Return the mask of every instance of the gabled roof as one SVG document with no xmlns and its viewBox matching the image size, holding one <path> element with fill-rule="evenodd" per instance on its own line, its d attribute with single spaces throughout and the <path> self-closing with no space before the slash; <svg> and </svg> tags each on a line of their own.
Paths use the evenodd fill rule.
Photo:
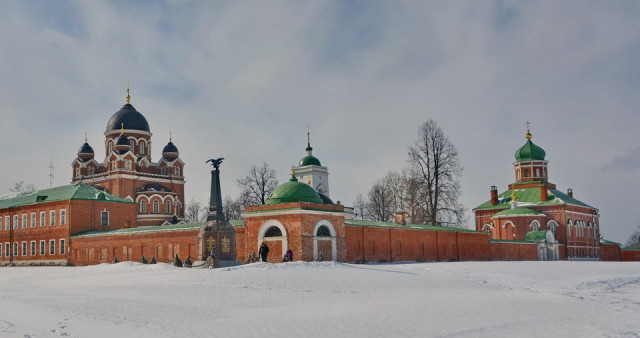
<svg viewBox="0 0 640 338">
<path fill-rule="evenodd" d="M 67 200 L 90 200 L 114 202 L 131 204 L 132 202 L 109 193 L 107 193 L 83 183 L 78 183 L 74 184 L 40 190 L 35 192 L 0 198 L 0 209 L 12 207 L 36 204 L 44 203 Z"/>
<path fill-rule="evenodd" d="M 163 226 L 141 226 L 133 228 L 128 228 L 111 230 L 95 231 L 86 232 L 72 236 L 72 238 L 85 237 L 105 236 L 120 235 L 128 235 L 140 233 L 152 233 L 173 231 L 177 231 L 196 230 L 202 227 L 203 223 L 178 223 L 180 224 L 175 224 Z"/>
<path fill-rule="evenodd" d="M 636 244 L 631 245 L 623 248 L 623 250 L 640 250 L 640 243 L 636 243 Z"/>
<path fill-rule="evenodd" d="M 531 187 L 504 191 L 498 197 L 498 203 L 492 206 L 490 200 L 473 209 L 474 210 L 507 209 L 511 207 L 510 205 L 512 192 L 515 192 L 516 196 L 516 200 L 520 206 L 524 207 L 529 206 L 539 206 L 565 204 L 576 205 L 594 209 L 597 209 L 579 200 L 569 196 L 555 189 L 548 189 L 548 196 L 547 201 L 542 201 L 540 197 L 540 187 Z"/>
</svg>

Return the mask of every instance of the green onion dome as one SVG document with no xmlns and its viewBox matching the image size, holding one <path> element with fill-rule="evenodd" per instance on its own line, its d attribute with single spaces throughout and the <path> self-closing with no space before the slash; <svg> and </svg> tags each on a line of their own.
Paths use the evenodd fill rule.
<svg viewBox="0 0 640 338">
<path fill-rule="evenodd" d="M 277 204 L 297 202 L 323 203 L 322 199 L 312 187 L 304 183 L 298 181 L 295 177 L 295 173 L 292 173 L 291 179 L 287 182 L 277 187 L 272 193 L 270 197 L 266 202 L 267 205 L 272 205 Z"/>
<path fill-rule="evenodd" d="M 300 160 L 299 165 L 300 166 L 314 165 L 321 166 L 319 159 L 311 155 L 307 155 L 309 156 L 306 156 Z"/>
<path fill-rule="evenodd" d="M 530 161 L 539 160 L 543 161 L 545 158 L 546 152 L 540 147 L 534 144 L 531 140 L 532 135 L 528 132 L 526 136 L 527 140 L 524 146 L 523 146 L 515 152 L 515 157 L 517 162 L 526 161 Z"/>
</svg>

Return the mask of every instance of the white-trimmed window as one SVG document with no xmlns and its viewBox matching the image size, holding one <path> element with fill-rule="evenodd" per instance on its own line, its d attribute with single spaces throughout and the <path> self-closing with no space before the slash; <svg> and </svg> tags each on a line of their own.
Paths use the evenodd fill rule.
<svg viewBox="0 0 640 338">
<path fill-rule="evenodd" d="M 153 203 L 153 213 L 159 213 L 159 202 L 158 200 L 154 200 Z"/>
<path fill-rule="evenodd" d="M 2 242 L 1 244 L 0 242 L 0 257 L 2 257 L 3 251 L 4 251 L 3 246 Z"/>
<path fill-rule="evenodd" d="M 24 241 L 22 243 L 22 251 L 21 249 L 22 256 L 27 256 L 27 243 L 28 242 Z"/>
<path fill-rule="evenodd" d="M 91 166 L 90 165 L 87 169 L 88 171 L 88 175 L 94 175 L 95 173 L 95 168 Z"/>
<path fill-rule="evenodd" d="M 30 244 L 30 254 L 31 256 L 35 256 L 36 254 L 36 241 L 31 241 Z"/>
<path fill-rule="evenodd" d="M 49 223 L 50 226 L 55 226 L 55 222 L 56 216 L 55 210 L 50 210 L 50 214 Z"/>
<path fill-rule="evenodd" d="M 46 248 L 45 250 L 46 244 L 45 240 L 41 240 L 40 243 L 40 247 L 39 254 L 43 256 L 46 254 Z"/>
<path fill-rule="evenodd" d="M 22 214 L 22 229 L 26 229 L 28 224 L 27 223 L 27 214 Z"/>
<path fill-rule="evenodd" d="M 139 145 L 139 153 L 140 155 L 144 155 L 145 153 L 145 144 L 142 142 L 140 142 Z"/>
<path fill-rule="evenodd" d="M 56 244 L 55 240 L 50 240 L 49 243 L 49 255 L 55 255 L 55 242 Z"/>
<path fill-rule="evenodd" d="M 40 227 L 42 227 L 46 226 L 46 213 L 43 211 L 41 211 L 40 214 Z"/>
<path fill-rule="evenodd" d="M 14 242 L 13 245 L 13 257 L 17 257 L 19 252 L 19 246 L 18 242 Z"/>
<path fill-rule="evenodd" d="M 31 219 L 30 226 L 31 228 L 35 228 L 36 226 L 37 221 L 36 214 L 37 213 L 33 212 L 31 214 Z"/>
<path fill-rule="evenodd" d="M 79 167 L 78 167 L 76 168 L 75 169 L 75 176 L 78 177 L 81 175 L 81 171 Z"/>
<path fill-rule="evenodd" d="M 10 247 L 10 243 L 8 242 L 6 243 L 5 244 L 5 256 L 7 257 L 11 256 Z"/>
<path fill-rule="evenodd" d="M 168 200 L 166 202 L 165 208 L 166 214 L 170 214 L 171 212 L 171 202 L 172 201 Z"/>
<path fill-rule="evenodd" d="M 109 226 L 109 212 L 105 210 L 101 212 L 101 225 L 104 226 Z"/>
<path fill-rule="evenodd" d="M 3 219 L 0 215 L 0 232 L 3 228 L 3 226 L 2 221 Z"/>
<path fill-rule="evenodd" d="M 132 170 L 132 161 L 130 160 L 125 160 L 125 170 Z"/>
<path fill-rule="evenodd" d="M 141 200 L 140 203 L 140 213 L 146 213 L 146 200 Z"/>
<path fill-rule="evenodd" d="M 65 239 L 60 239 L 60 254 L 63 255 L 66 253 L 66 243 Z"/>
<path fill-rule="evenodd" d="M 160 174 L 162 175 L 166 175 L 167 173 L 167 168 L 165 166 L 161 166 L 160 169 Z"/>
<path fill-rule="evenodd" d="M 16 230 L 18 229 L 19 225 L 18 226 L 19 221 L 19 217 L 18 215 L 14 215 L 13 220 L 13 229 Z"/>
<path fill-rule="evenodd" d="M 65 225 L 66 223 L 66 209 L 60 209 L 60 225 Z"/>
<path fill-rule="evenodd" d="M 532 229 L 532 231 L 538 231 L 540 226 L 539 222 L 537 220 L 533 220 L 530 225 Z"/>
<path fill-rule="evenodd" d="M 112 161 L 111 164 L 111 169 L 112 171 L 117 169 L 117 161 Z"/>
<path fill-rule="evenodd" d="M 113 146 L 112 142 L 109 142 L 108 147 L 108 154 L 110 154 L 113 150 Z"/>
<path fill-rule="evenodd" d="M 4 221 L 5 219 L 5 230 L 10 230 L 10 216 L 5 216 Z"/>
<path fill-rule="evenodd" d="M 174 172 L 175 176 L 180 176 L 180 171 L 181 173 L 180 167 L 176 166 L 175 168 L 174 166 Z"/>
</svg>

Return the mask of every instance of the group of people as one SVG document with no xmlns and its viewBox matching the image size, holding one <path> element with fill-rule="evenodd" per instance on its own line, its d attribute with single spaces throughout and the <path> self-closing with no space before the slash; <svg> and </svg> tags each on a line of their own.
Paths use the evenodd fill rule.
<svg viewBox="0 0 640 338">
<path fill-rule="evenodd" d="M 260 260 L 263 262 L 267 262 L 267 259 L 269 251 L 269 247 L 264 242 L 260 245 L 258 253 L 259 257 L 260 255 Z M 293 251 L 290 249 L 286 251 L 286 252 L 283 256 L 281 262 L 288 262 L 293 261 Z M 257 261 L 256 257 L 255 256 L 255 252 L 248 258 L 247 262 L 253 262 Z"/>
</svg>

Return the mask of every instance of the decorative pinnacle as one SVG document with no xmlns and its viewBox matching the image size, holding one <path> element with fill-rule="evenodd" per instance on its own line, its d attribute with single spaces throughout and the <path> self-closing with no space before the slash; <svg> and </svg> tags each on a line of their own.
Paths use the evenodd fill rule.
<svg viewBox="0 0 640 338">
<path fill-rule="evenodd" d="M 88 143 L 87 132 L 85 132 L 85 143 Z"/>
<path fill-rule="evenodd" d="M 292 163 L 291 170 L 291 175 L 294 176 L 295 176 L 296 173 L 294 169 L 294 165 Z"/>
<path fill-rule="evenodd" d="M 127 80 L 127 93 L 126 100 L 127 104 L 130 104 L 130 98 L 131 100 L 130 94 L 130 90 L 129 85 L 130 87 L 130 82 L 131 81 Z"/>
<path fill-rule="evenodd" d="M 124 123 L 121 123 L 121 135 L 125 134 L 124 133 Z"/>
<path fill-rule="evenodd" d="M 531 124 L 528 120 L 525 124 L 527 128 L 527 132 L 526 137 L 529 141 L 532 137 L 532 136 L 530 132 L 530 126 Z"/>
<path fill-rule="evenodd" d="M 170 133 L 169 142 L 172 142 L 172 133 L 170 130 Z"/>
<path fill-rule="evenodd" d="M 511 198 L 512 201 L 516 201 L 517 199 L 517 197 L 515 191 L 512 191 Z"/>
</svg>

